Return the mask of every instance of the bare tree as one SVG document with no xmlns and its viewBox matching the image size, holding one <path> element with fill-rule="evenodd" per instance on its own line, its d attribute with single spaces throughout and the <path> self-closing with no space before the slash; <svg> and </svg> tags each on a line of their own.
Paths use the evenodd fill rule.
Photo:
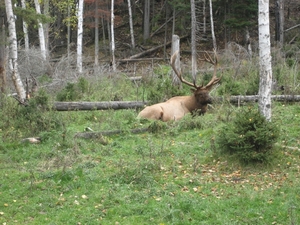
<svg viewBox="0 0 300 225">
<path fill-rule="evenodd" d="M 283 46 L 284 40 L 284 0 L 276 0 L 275 19 L 276 19 L 275 30 L 275 40 L 278 41 L 281 46 Z"/>
<path fill-rule="evenodd" d="M 197 65 L 196 56 L 197 58 L 196 40 L 196 20 L 195 5 L 195 1 L 193 0 L 189 1 L 191 2 L 191 44 L 192 62 L 192 75 L 194 82 L 196 79 Z"/>
<path fill-rule="evenodd" d="M 25 51 L 28 52 L 29 48 L 29 44 L 28 29 L 28 23 L 27 25 L 26 21 L 23 20 L 23 29 L 24 37 L 25 47 Z M 25 0 L 21 0 L 21 4 L 23 9 L 26 9 L 26 5 Z"/>
<path fill-rule="evenodd" d="M 43 25 L 38 19 L 38 30 L 39 38 L 41 53 L 43 59 L 46 60 L 46 54 L 47 56 L 46 49 L 45 39 Z M 41 12 L 40 5 L 38 0 L 34 0 L 35 5 L 37 14 L 41 14 Z"/>
<path fill-rule="evenodd" d="M 174 63 L 175 63 L 176 67 L 179 68 L 180 66 L 180 39 L 178 35 L 172 35 L 172 48 L 171 52 L 172 56 L 175 52 L 178 52 L 177 57 Z M 173 84 L 181 87 L 181 82 L 178 77 L 176 73 L 175 72 L 174 70 L 172 73 L 172 76 Z"/>
<path fill-rule="evenodd" d="M 212 0 L 209 0 L 210 14 L 211 30 L 212 37 L 213 43 L 213 47 L 216 51 L 217 50 L 217 46 L 216 39 L 214 31 L 214 24 L 213 17 L 212 4 Z"/>
<path fill-rule="evenodd" d="M 95 0 L 95 54 L 94 65 L 97 66 L 98 66 L 99 54 L 99 15 L 98 8 L 99 8 L 98 4 L 98 0 Z"/>
<path fill-rule="evenodd" d="M 26 98 L 26 94 L 24 86 L 20 77 L 20 75 L 18 69 L 18 55 L 17 40 L 15 24 L 15 16 L 13 12 L 12 4 L 11 0 L 5 0 L 5 4 L 7 17 L 8 25 L 9 36 L 9 40 L 10 56 L 9 54 L 10 67 L 12 74 L 12 79 L 19 98 L 19 102 L 24 102 Z"/>
<path fill-rule="evenodd" d="M 6 91 L 6 71 L 5 67 L 6 57 L 6 49 L 5 45 L 6 37 L 5 29 L 4 18 L 1 18 L 0 25 L 0 62 L 0 92 L 3 93 Z"/>
<path fill-rule="evenodd" d="M 82 49 L 83 31 L 83 7 L 84 0 L 79 0 L 78 5 L 78 9 L 77 14 L 78 20 L 77 37 L 77 69 L 79 73 L 82 73 Z"/>
<path fill-rule="evenodd" d="M 135 47 L 135 43 L 134 32 L 133 26 L 132 15 L 131 3 L 131 0 L 127 0 L 128 2 L 128 8 L 129 16 L 130 32 L 131 37 L 132 49 L 136 48 Z"/>
<path fill-rule="evenodd" d="M 271 55 L 270 36 L 269 11 L 269 0 L 259 0 L 259 13 L 258 17 L 259 31 L 259 53 L 260 71 L 259 94 L 259 109 L 263 116 L 264 115 L 267 120 L 271 120 L 271 97 L 272 75 Z"/>
<path fill-rule="evenodd" d="M 150 35 L 150 0 L 144 0 L 144 10 L 143 14 L 144 12 L 143 21 L 143 38 L 144 42 L 149 39 Z"/>
<path fill-rule="evenodd" d="M 112 63 L 113 71 L 116 71 L 115 53 L 115 46 L 114 29 L 114 0 L 111 0 L 111 47 L 112 59 Z"/>
</svg>

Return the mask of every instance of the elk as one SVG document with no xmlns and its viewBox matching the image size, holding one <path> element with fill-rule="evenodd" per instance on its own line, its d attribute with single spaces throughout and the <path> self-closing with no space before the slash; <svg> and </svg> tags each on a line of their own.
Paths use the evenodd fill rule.
<svg viewBox="0 0 300 225">
<path fill-rule="evenodd" d="M 214 51 L 214 59 L 205 51 L 205 57 L 200 61 L 205 61 L 213 65 L 214 65 L 214 72 L 212 78 L 207 85 L 203 86 L 204 85 L 197 86 L 194 79 L 193 83 L 186 81 L 182 76 L 181 71 L 178 71 L 175 65 L 175 61 L 178 56 L 178 50 L 171 56 L 170 64 L 175 73 L 178 77 L 181 82 L 193 88 L 191 90 L 193 94 L 190 96 L 176 96 L 171 98 L 165 102 L 160 103 L 145 107 L 138 115 L 138 118 L 141 118 L 153 120 L 161 120 L 165 122 L 172 120 L 178 120 L 182 118 L 185 114 L 198 112 L 202 116 L 207 110 L 207 105 L 213 103 L 209 94 L 214 85 L 215 85 L 222 79 L 216 76 L 218 60 L 217 59 L 216 51 Z"/>
</svg>

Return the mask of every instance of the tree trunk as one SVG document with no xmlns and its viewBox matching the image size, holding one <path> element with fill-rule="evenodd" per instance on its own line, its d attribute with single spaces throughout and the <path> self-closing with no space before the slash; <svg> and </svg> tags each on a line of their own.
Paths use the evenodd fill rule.
<svg viewBox="0 0 300 225">
<path fill-rule="evenodd" d="M 78 17 L 77 40 L 77 69 L 80 74 L 82 73 L 82 53 L 83 35 L 83 14 L 84 0 L 79 0 L 78 7 L 77 17 Z"/>
<path fill-rule="evenodd" d="M 131 41 L 132 49 L 136 48 L 135 47 L 135 43 L 134 32 L 133 24 L 132 15 L 131 3 L 131 0 L 127 0 L 128 2 L 128 7 L 129 19 L 130 29 Z"/>
<path fill-rule="evenodd" d="M 284 0 L 276 0 L 275 15 L 275 41 L 277 41 L 282 48 L 284 41 Z"/>
<path fill-rule="evenodd" d="M 217 45 L 214 29 L 214 24 L 213 17 L 212 4 L 212 0 L 209 0 L 210 12 L 210 17 L 211 27 L 211 31 L 213 43 L 213 47 L 217 52 Z"/>
<path fill-rule="evenodd" d="M 196 79 L 197 67 L 197 61 L 196 56 L 197 58 L 196 40 L 196 29 L 197 23 L 196 18 L 195 5 L 195 1 L 193 0 L 190 1 L 191 7 L 191 49 L 192 55 L 191 53 L 192 63 L 192 75 L 194 83 L 195 83 Z"/>
<path fill-rule="evenodd" d="M 172 38 L 172 46 L 171 55 L 173 55 L 177 50 L 178 52 L 178 56 L 176 58 L 175 65 L 178 69 L 180 72 L 180 39 L 178 35 L 173 35 Z M 175 72 L 176 71 L 172 71 L 173 85 L 175 85 L 181 87 L 181 82 Z"/>
<path fill-rule="evenodd" d="M 272 75 L 271 57 L 270 46 L 270 37 L 269 14 L 269 0 L 259 0 L 259 14 L 258 18 L 259 30 L 259 57 L 260 67 L 259 98 L 259 109 L 263 116 L 264 115 L 267 120 L 271 121 L 271 97 Z"/>
<path fill-rule="evenodd" d="M 150 35 L 150 0 L 144 0 L 144 10 L 143 14 L 144 12 L 143 19 L 143 37 L 144 43 L 149 39 Z"/>
<path fill-rule="evenodd" d="M 115 54 L 115 46 L 114 29 L 114 0 L 111 0 L 111 47 L 112 61 L 112 65 L 113 71 L 116 71 L 116 67 Z"/>
<path fill-rule="evenodd" d="M 105 102 L 55 102 L 53 108 L 54 110 L 59 111 L 63 111 L 84 110 L 105 110 L 112 109 L 116 110 L 123 109 L 128 109 L 141 108 L 145 106 L 146 102 L 136 101 L 138 102 L 124 101 L 109 101 Z"/>
<path fill-rule="evenodd" d="M 10 63 L 10 67 L 12 74 L 12 79 L 19 98 L 19 102 L 24 102 L 26 98 L 25 89 L 20 76 L 18 69 L 18 61 L 17 63 L 18 57 L 18 52 L 16 31 L 15 24 L 15 16 L 13 13 L 12 3 L 11 0 L 5 0 L 5 4 L 7 17 L 8 25 L 9 37 L 10 57 L 9 55 Z"/>
<path fill-rule="evenodd" d="M 28 52 L 29 48 L 29 44 L 28 29 L 28 25 L 24 19 L 23 22 L 23 30 L 24 36 L 25 48 L 25 52 Z M 23 9 L 26 9 L 26 5 L 25 0 L 21 0 L 21 4 Z"/>
<path fill-rule="evenodd" d="M 6 35 L 5 28 L 4 19 L 1 18 L 0 25 L 0 62 L 0 91 L 1 93 L 5 93 L 6 89 L 7 82 L 6 81 L 6 71 L 5 67 L 6 61 L 6 45 L 5 47 L 6 41 Z"/>
<path fill-rule="evenodd" d="M 95 0 L 95 50 L 94 65 L 97 66 L 98 66 L 99 62 L 98 64 L 99 58 L 99 19 L 98 4 L 98 0 Z"/>
<path fill-rule="evenodd" d="M 44 31 L 45 48 L 46 58 L 47 60 L 49 57 L 49 22 L 48 22 L 43 25 Z M 48 17 L 50 16 L 49 13 L 49 0 L 44 0 L 44 15 Z"/>
<path fill-rule="evenodd" d="M 41 53 L 43 60 L 47 61 L 46 60 L 46 50 L 45 39 L 43 25 L 39 20 L 38 18 L 38 30 L 39 38 Z M 34 0 L 35 5 L 37 14 L 41 14 L 41 12 L 40 5 L 38 0 Z"/>
<path fill-rule="evenodd" d="M 245 36 L 246 42 L 248 53 L 251 59 L 252 56 L 252 52 L 251 41 L 249 30 L 247 26 L 245 32 L 246 32 Z"/>
</svg>

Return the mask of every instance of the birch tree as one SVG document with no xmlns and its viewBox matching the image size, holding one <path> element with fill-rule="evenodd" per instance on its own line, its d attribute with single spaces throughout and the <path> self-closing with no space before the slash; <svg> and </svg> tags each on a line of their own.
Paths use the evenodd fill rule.
<svg viewBox="0 0 300 225">
<path fill-rule="evenodd" d="M 260 74 L 259 91 L 259 97 L 258 101 L 259 107 L 260 112 L 264 115 L 267 120 L 271 121 L 271 96 L 272 74 L 271 58 L 270 41 L 270 37 L 269 14 L 269 0 L 259 0 L 259 10 L 258 21 L 259 29 L 258 27 L 259 35 L 259 58 L 260 66 L 259 64 L 260 69 L 259 76 Z"/>
<path fill-rule="evenodd" d="M 213 43 L 213 47 L 216 51 L 217 50 L 217 46 L 216 39 L 214 31 L 214 23 L 213 19 L 212 4 L 212 0 L 209 0 L 210 14 L 211 30 L 212 37 Z"/>
<path fill-rule="evenodd" d="M 196 56 L 197 53 L 196 48 L 196 20 L 195 5 L 195 1 L 193 0 L 189 1 L 191 2 L 191 44 L 192 62 L 192 76 L 195 83 L 196 79 L 197 65 Z"/>
<path fill-rule="evenodd" d="M 23 22 L 23 31 L 24 35 L 25 47 L 25 51 L 28 52 L 29 48 L 29 44 L 28 29 L 28 25 L 24 19 Z M 25 0 L 21 0 L 21 5 L 23 9 L 26 9 L 26 4 Z"/>
<path fill-rule="evenodd" d="M 43 59 L 46 60 L 47 57 L 45 40 L 43 25 L 38 18 L 38 30 L 39 38 L 41 53 Z M 40 5 L 38 0 L 34 0 L 36 10 L 37 14 L 41 14 L 41 12 Z"/>
<path fill-rule="evenodd" d="M 17 44 L 17 40 L 15 24 L 15 16 L 13 12 L 12 4 L 11 0 L 5 0 L 5 4 L 7 17 L 8 26 L 9 38 L 9 50 L 10 48 L 9 57 L 9 61 L 11 72 L 13 82 L 19 98 L 20 102 L 24 102 L 26 98 L 26 94 L 24 86 L 20 77 L 20 75 L 18 69 L 18 59 Z"/>
<path fill-rule="evenodd" d="M 83 7 L 84 0 L 79 0 L 78 3 L 77 16 L 78 20 L 77 35 L 77 69 L 79 73 L 82 73 L 82 55 L 83 31 Z"/>
<path fill-rule="evenodd" d="M 112 63 L 113 71 L 117 70 L 116 69 L 115 54 L 115 47 L 114 30 L 114 0 L 111 0 L 111 49 L 112 59 Z"/>
<path fill-rule="evenodd" d="M 135 43 L 134 32 L 133 26 L 132 13 L 131 4 L 131 0 L 128 0 L 128 7 L 129 19 L 130 29 L 131 41 L 132 49 L 136 48 L 135 47 Z"/>
<path fill-rule="evenodd" d="M 96 0 L 95 3 L 95 52 L 94 65 L 97 66 L 98 66 L 99 56 L 99 19 L 98 4 L 98 0 Z"/>
</svg>

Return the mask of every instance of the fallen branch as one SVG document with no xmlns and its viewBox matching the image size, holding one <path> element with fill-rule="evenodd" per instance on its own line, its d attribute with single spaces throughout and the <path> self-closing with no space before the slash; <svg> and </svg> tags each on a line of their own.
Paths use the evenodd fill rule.
<svg viewBox="0 0 300 225">
<path fill-rule="evenodd" d="M 140 108 L 144 107 L 147 102 L 137 101 L 109 101 L 105 102 L 55 102 L 53 106 L 53 109 L 57 111 L 63 111 L 84 110 L 105 110 L 112 109 L 116 110 L 123 109 L 131 109 Z"/>
<path fill-rule="evenodd" d="M 166 44 L 162 44 L 157 46 L 144 51 L 134 55 L 130 56 L 128 59 L 118 60 L 120 63 L 128 62 L 130 60 L 137 59 L 149 54 L 156 51 L 161 48 L 166 46 L 166 47 L 172 44 L 172 41 L 168 42 Z M 190 36 L 188 35 L 186 35 L 180 38 L 181 40 L 186 38 Z"/>
</svg>

